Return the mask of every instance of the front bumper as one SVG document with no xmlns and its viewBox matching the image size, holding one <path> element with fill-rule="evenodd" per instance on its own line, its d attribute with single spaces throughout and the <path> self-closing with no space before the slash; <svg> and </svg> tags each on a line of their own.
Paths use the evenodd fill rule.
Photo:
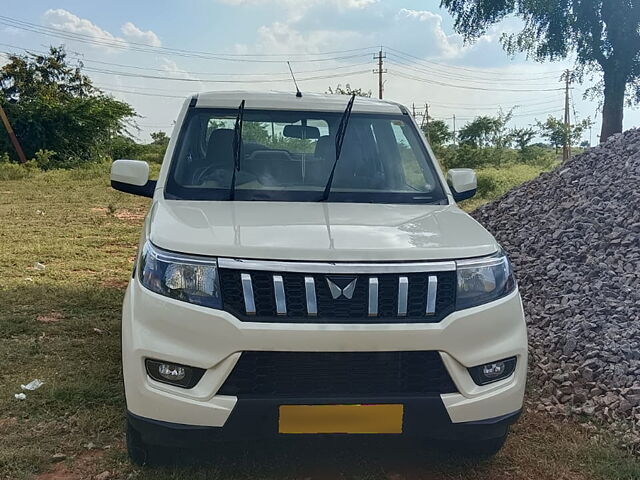
<svg viewBox="0 0 640 480">
<path fill-rule="evenodd" d="M 391 399 L 353 398 L 354 403 L 402 403 L 408 406 L 405 433 L 424 427 L 424 433 L 440 431 L 439 438 L 447 437 L 444 432 L 463 431 L 470 426 L 496 423 L 496 419 L 510 419 L 521 409 L 525 389 L 527 362 L 527 337 L 520 297 L 517 291 L 504 298 L 486 305 L 456 312 L 436 324 L 293 324 L 241 322 L 226 312 L 193 305 L 160 296 L 146 289 L 134 277 L 127 290 L 123 310 L 123 370 L 127 405 L 134 427 L 144 421 L 152 430 L 159 425 L 174 430 L 192 429 L 199 432 L 201 427 L 217 427 L 210 432 L 237 430 L 235 425 L 257 415 L 263 419 L 254 434 L 272 432 L 273 406 L 292 401 L 252 400 L 216 394 L 244 351 L 343 352 L 414 351 L 438 351 L 459 392 L 418 398 Z M 194 388 L 187 390 L 156 382 L 145 375 L 144 358 L 153 358 L 206 369 L 204 376 Z M 513 356 L 517 357 L 516 371 L 508 378 L 486 386 L 476 386 L 466 368 Z M 344 399 L 304 399 L 307 404 L 350 403 Z"/>
<path fill-rule="evenodd" d="M 290 400 L 264 399 L 243 399 L 239 400 L 224 426 L 216 427 L 185 425 L 149 419 L 127 412 L 127 419 L 132 428 L 139 433 L 146 444 L 183 447 L 207 444 L 221 441 L 260 440 L 278 437 L 278 408 L 283 404 L 312 404 L 359 403 L 359 399 L 325 399 L 321 401 L 315 399 L 296 399 L 295 403 Z M 509 426 L 515 422 L 520 415 L 520 411 L 499 417 L 479 421 L 455 423 L 451 422 L 440 398 L 436 397 L 369 399 L 374 404 L 395 403 L 404 405 L 403 436 L 443 440 L 474 440 L 478 441 L 502 437 L 507 433 Z M 340 434 L 326 434 L 322 436 L 340 436 Z"/>
</svg>

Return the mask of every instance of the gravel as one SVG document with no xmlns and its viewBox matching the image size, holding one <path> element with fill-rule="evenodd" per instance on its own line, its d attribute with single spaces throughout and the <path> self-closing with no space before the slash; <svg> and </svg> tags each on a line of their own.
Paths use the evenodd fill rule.
<svg viewBox="0 0 640 480">
<path fill-rule="evenodd" d="M 603 144 L 573 158 L 556 169 L 518 187 L 499 199 L 476 210 L 472 215 L 491 231 L 509 254 L 515 268 L 528 320 L 530 349 L 530 379 L 539 394 L 538 410 L 564 415 L 583 414 L 607 421 L 623 429 L 632 443 L 640 445 L 640 130 L 631 130 L 613 137 Z"/>
</svg>

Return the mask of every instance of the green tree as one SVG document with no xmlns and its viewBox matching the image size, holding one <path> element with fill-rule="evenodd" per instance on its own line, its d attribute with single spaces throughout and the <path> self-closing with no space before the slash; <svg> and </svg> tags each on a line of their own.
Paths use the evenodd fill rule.
<svg viewBox="0 0 640 480">
<path fill-rule="evenodd" d="M 601 73 L 603 77 L 602 93 L 604 97 L 601 141 L 622 130 L 625 99 L 625 92 L 629 91 L 631 101 L 640 102 L 640 2 L 629 0 L 441 0 L 441 5 L 453 15 L 455 29 L 468 40 L 478 39 L 488 28 L 506 17 L 514 15 L 523 20 L 524 26 L 520 32 L 503 36 L 503 45 L 510 54 L 521 50 L 539 61 L 562 59 L 575 54 L 579 72 L 591 71 Z"/>
<path fill-rule="evenodd" d="M 428 122 L 423 125 L 422 129 L 425 135 L 429 140 L 432 147 L 441 147 L 452 139 L 453 135 L 446 122 L 442 120 L 434 120 L 430 118 Z"/>
<path fill-rule="evenodd" d="M 495 128 L 495 121 L 492 117 L 486 116 L 479 116 L 461 128 L 458 135 L 459 142 L 463 145 L 468 145 L 478 149 L 489 145 L 491 136 Z"/>
<path fill-rule="evenodd" d="M 583 133 L 591 124 L 590 120 L 586 119 L 576 124 L 568 126 L 560 119 L 550 115 L 545 122 L 537 121 L 537 125 L 541 136 L 547 139 L 552 146 L 555 147 L 557 153 L 559 148 L 566 144 L 575 145 L 581 138 Z"/>
<path fill-rule="evenodd" d="M 506 129 L 507 124 L 511 120 L 513 113 L 513 108 L 508 112 L 500 111 L 498 115 L 494 117 L 490 116 L 479 116 L 464 126 L 459 133 L 459 140 L 461 144 L 468 145 L 477 148 L 482 148 L 492 146 L 499 149 L 507 147 L 510 142 L 510 137 Z"/>
<path fill-rule="evenodd" d="M 10 55 L 7 64 L 0 68 L 0 101 L 8 116 L 27 156 L 32 159 L 39 150 L 48 151 L 50 155 L 47 167 L 69 167 L 97 160 L 107 152 L 112 139 L 126 133 L 127 121 L 136 114 L 128 104 L 104 95 L 101 91 L 93 86 L 91 80 L 81 73 L 82 65 L 74 66 L 69 65 L 64 47 L 51 47 L 46 56 L 29 53 L 25 55 Z M 6 135 L 0 135 L 0 149 L 14 154 Z"/>
<path fill-rule="evenodd" d="M 165 148 L 168 144 L 170 139 L 164 131 L 159 131 L 157 132 L 152 132 L 150 135 L 152 139 L 152 144 L 157 145 L 165 146 Z"/>
<path fill-rule="evenodd" d="M 352 88 L 350 84 L 345 84 L 344 88 L 340 83 L 334 89 L 329 85 L 327 93 L 331 94 L 350 95 L 356 94 L 356 96 L 366 97 L 371 98 L 372 94 L 371 90 L 367 91 L 361 88 Z"/>
<path fill-rule="evenodd" d="M 536 132 L 534 128 L 529 127 L 525 128 L 515 128 L 511 130 L 509 134 L 511 138 L 513 143 L 517 146 L 521 153 L 524 153 L 530 145 L 531 141 L 535 138 Z"/>
</svg>

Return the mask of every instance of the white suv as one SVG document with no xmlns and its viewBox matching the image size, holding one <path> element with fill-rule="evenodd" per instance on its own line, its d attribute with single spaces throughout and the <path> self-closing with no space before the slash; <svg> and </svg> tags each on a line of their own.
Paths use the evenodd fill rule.
<svg viewBox="0 0 640 480">
<path fill-rule="evenodd" d="M 329 435 L 364 434 L 406 435 L 442 439 L 466 453 L 497 453 L 522 408 L 527 366 L 527 336 L 521 301 L 509 260 L 491 235 L 455 204 L 475 194 L 476 173 L 465 169 L 450 170 L 445 179 L 424 137 L 406 109 L 396 103 L 344 96 L 278 93 L 216 92 L 189 97 L 180 112 L 157 182 L 150 179 L 147 163 L 120 159 L 111 166 L 112 186 L 119 190 L 153 198 L 140 241 L 138 258 L 123 303 L 122 352 L 128 419 L 128 449 L 135 463 L 152 463 L 158 446 L 311 434 Z"/>
</svg>

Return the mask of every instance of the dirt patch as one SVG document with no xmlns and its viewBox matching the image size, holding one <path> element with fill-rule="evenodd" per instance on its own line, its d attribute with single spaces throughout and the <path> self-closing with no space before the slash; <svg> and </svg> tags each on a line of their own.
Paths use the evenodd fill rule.
<svg viewBox="0 0 640 480">
<path fill-rule="evenodd" d="M 99 450 L 87 451 L 68 461 L 61 462 L 54 465 L 50 471 L 37 475 L 33 480 L 85 480 L 93 478 L 101 471 L 97 468 L 97 465 L 104 455 L 104 451 Z"/>
<path fill-rule="evenodd" d="M 63 315 L 59 312 L 50 312 L 50 313 L 36 316 L 36 319 L 38 322 L 46 324 L 52 323 L 56 323 L 63 319 Z"/>
<path fill-rule="evenodd" d="M 104 213 L 106 214 L 109 210 L 108 208 L 104 207 L 94 207 L 90 209 L 90 211 L 100 213 Z"/>
<path fill-rule="evenodd" d="M 128 280 L 116 279 L 104 279 L 100 284 L 102 287 L 107 288 L 113 288 L 122 289 L 126 288 L 127 284 L 128 284 Z"/>
<path fill-rule="evenodd" d="M 16 417 L 9 417 L 5 418 L 0 418 L 0 432 L 5 432 L 7 431 L 18 424 L 18 421 Z"/>
<path fill-rule="evenodd" d="M 126 209 L 122 209 L 122 210 L 115 212 L 114 215 L 118 219 L 126 221 L 139 222 L 143 220 L 146 214 L 142 212 L 137 212 Z"/>
</svg>

